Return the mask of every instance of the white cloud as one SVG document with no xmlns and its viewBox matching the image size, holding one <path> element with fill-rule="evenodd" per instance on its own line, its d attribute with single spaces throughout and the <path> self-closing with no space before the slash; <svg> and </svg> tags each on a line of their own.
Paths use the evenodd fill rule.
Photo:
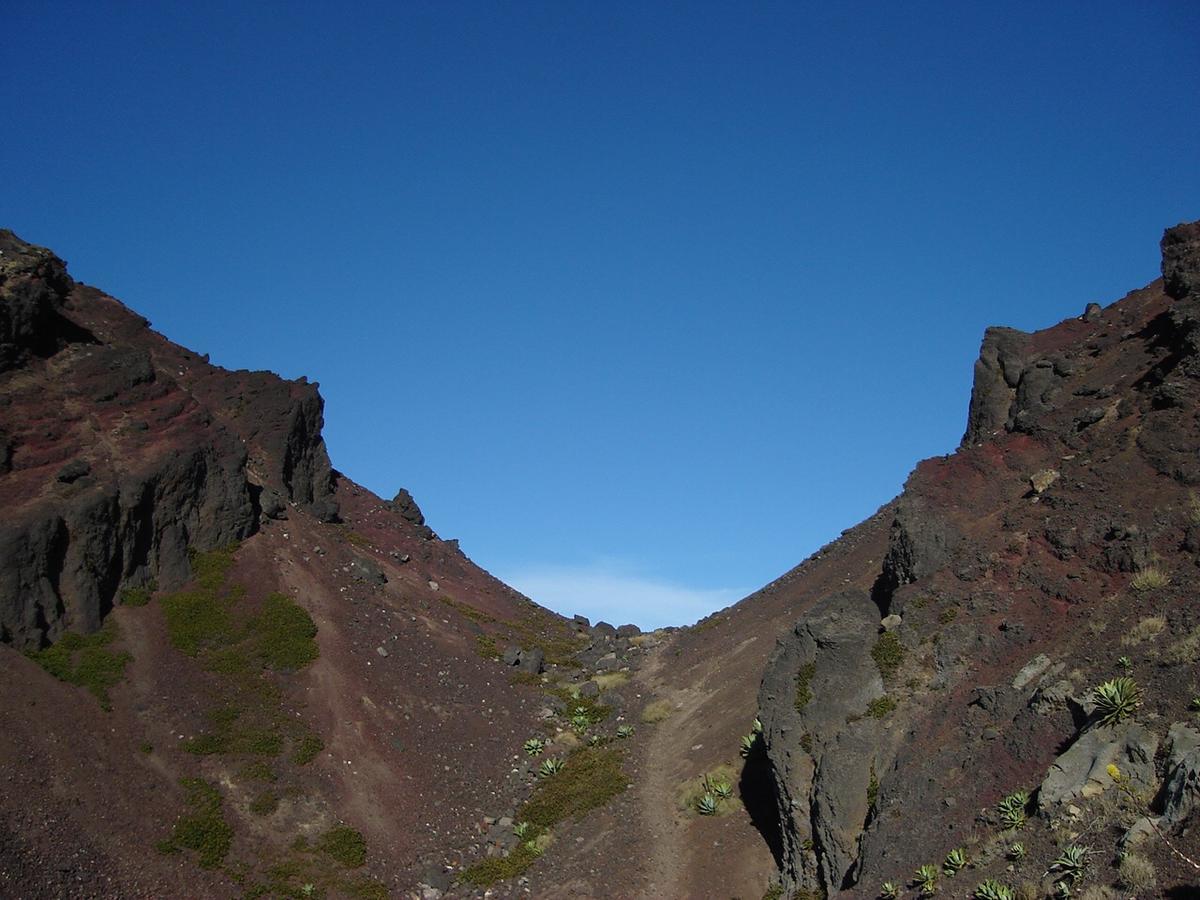
<svg viewBox="0 0 1200 900">
<path fill-rule="evenodd" d="M 671 625 L 689 625 L 712 612 L 730 605 L 746 594 L 736 588 L 694 588 L 634 573 L 619 564 L 597 563 L 583 566 L 533 565 L 499 574 L 502 579 L 540 604 L 569 617 L 577 613 L 588 616 L 593 623 L 602 619 L 615 625 L 633 623 L 645 630 Z"/>
</svg>

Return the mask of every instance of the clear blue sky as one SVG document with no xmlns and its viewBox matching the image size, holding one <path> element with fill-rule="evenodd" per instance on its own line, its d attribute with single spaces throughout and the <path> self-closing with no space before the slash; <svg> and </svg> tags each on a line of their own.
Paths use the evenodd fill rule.
<svg viewBox="0 0 1200 900">
<path fill-rule="evenodd" d="M 233 368 L 264 368 L 320 381 L 327 404 L 326 438 L 336 467 L 385 497 L 410 487 L 434 527 L 483 565 L 557 609 L 649 624 L 689 622 L 770 580 L 896 494 L 917 459 L 952 451 L 963 430 L 973 361 L 986 324 L 1044 327 L 1156 278 L 1161 228 L 1200 215 L 1200 3 L 871 3 L 137 3 L 10 3 L 3 13 L 0 223 L 61 253 L 77 277 L 121 297 L 169 337 Z"/>
</svg>

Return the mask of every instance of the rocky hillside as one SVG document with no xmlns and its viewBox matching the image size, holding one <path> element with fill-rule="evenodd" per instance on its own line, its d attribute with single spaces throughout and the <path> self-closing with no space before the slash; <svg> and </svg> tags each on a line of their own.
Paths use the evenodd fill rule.
<svg viewBox="0 0 1200 900">
<path fill-rule="evenodd" d="M 0 784 L 0 896 L 38 897 L 880 897 L 1200 897 L 1200 222 L 1166 231 L 1161 281 L 1032 335 L 997 327 L 984 335 L 961 448 L 918 464 L 900 496 L 768 586 L 691 628 L 654 633 L 558 618 L 498 582 L 430 530 L 407 490 L 386 502 L 333 471 L 323 444 L 317 386 L 256 372 L 229 372 L 166 340 L 116 300 L 70 279 L 57 257 L 0 231 L 0 485 L 6 512 L 0 531 Z"/>
</svg>

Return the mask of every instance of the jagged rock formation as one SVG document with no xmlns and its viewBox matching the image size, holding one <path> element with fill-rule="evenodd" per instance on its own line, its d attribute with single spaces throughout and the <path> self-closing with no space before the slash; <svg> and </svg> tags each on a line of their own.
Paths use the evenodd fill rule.
<svg viewBox="0 0 1200 900">
<path fill-rule="evenodd" d="M 1194 748 L 1181 724 L 1164 727 L 1190 700 L 1176 667 L 1194 664 L 1189 635 L 1200 633 L 1200 613 L 1182 601 L 1195 581 L 1200 473 L 1200 222 L 1168 230 L 1162 241 L 1164 279 L 1106 308 L 1090 305 L 1082 317 L 1035 334 L 988 328 L 976 367 L 966 432 L 956 455 L 920 463 L 895 506 L 887 548 L 875 576 L 871 604 L 861 592 L 818 594 L 770 657 L 759 694 L 764 740 L 782 833 L 781 866 L 787 896 L 826 892 L 869 897 L 886 878 L 903 884 L 920 863 L 938 863 L 952 847 L 970 843 L 982 869 L 1001 859 L 995 846 L 977 836 L 996 819 L 987 809 L 1018 787 L 1031 791 L 1042 818 L 1056 827 L 1116 790 L 1108 766 L 1115 765 L 1135 795 L 1147 797 L 1164 828 L 1195 828 Z M 1121 653 L 1155 712 L 1100 727 L 1091 713 L 1090 687 L 1111 676 Z M 1167 761 L 1155 753 L 1160 745 L 1178 748 Z M 1155 851 L 1166 865 L 1173 859 L 1162 844 Z"/>
<path fill-rule="evenodd" d="M 10 231 L 0 231 L 0 492 L 7 512 L 0 536 L 0 641 L 26 647 L 53 640 L 65 629 L 92 632 L 123 589 L 154 582 L 165 588 L 178 585 L 188 573 L 188 550 L 206 550 L 245 538 L 256 530 L 261 508 L 278 515 L 286 503 L 300 504 L 324 520 L 336 519 L 332 471 L 321 434 L 322 401 L 314 384 L 283 381 L 270 373 L 226 372 L 153 333 L 145 320 L 101 292 L 74 282 L 51 251 L 24 243 Z"/>
</svg>

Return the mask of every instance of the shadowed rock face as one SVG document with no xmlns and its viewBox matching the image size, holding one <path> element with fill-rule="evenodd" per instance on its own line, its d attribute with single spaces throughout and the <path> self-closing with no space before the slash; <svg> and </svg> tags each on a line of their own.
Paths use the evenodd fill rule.
<svg viewBox="0 0 1200 900">
<path fill-rule="evenodd" d="M 62 261 L 45 249 L 26 244 L 9 231 L 0 231 L 0 494 L 7 509 L 0 536 L 0 641 L 28 648 L 56 638 L 65 629 L 94 631 L 123 588 L 155 581 L 164 588 L 179 584 L 188 574 L 188 549 L 208 549 L 245 538 L 256 530 L 262 496 L 307 507 L 324 521 L 337 519 L 332 471 L 321 434 L 323 404 L 315 384 L 283 381 L 270 373 L 228 372 L 163 339 L 116 300 L 71 280 Z"/>
<path fill-rule="evenodd" d="M 784 870 L 793 887 L 814 889 L 822 885 L 840 886 L 853 879 L 860 837 L 870 812 L 871 781 L 890 763 L 890 744 L 878 719 L 865 716 L 870 704 L 884 695 L 883 682 L 870 656 L 879 628 L 879 610 L 865 592 L 847 592 L 826 599 L 779 641 L 765 672 L 759 698 L 764 740 L 776 789 L 779 813 L 784 824 Z"/>
</svg>

